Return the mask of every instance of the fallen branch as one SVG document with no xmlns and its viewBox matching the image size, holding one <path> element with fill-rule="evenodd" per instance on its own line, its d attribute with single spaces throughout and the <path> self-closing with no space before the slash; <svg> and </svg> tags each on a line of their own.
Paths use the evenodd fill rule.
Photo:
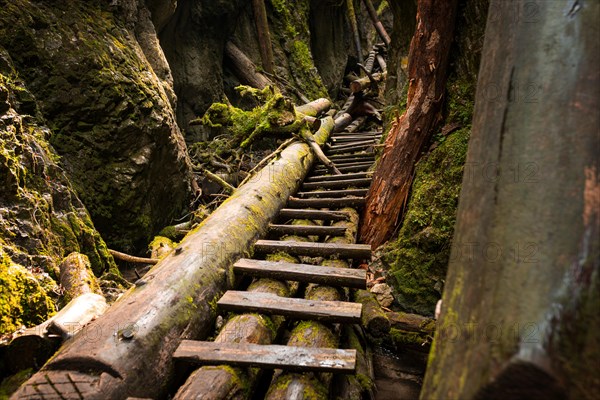
<svg viewBox="0 0 600 400">
<path fill-rule="evenodd" d="M 240 187 L 249 181 L 255 175 L 256 171 L 263 167 L 270 161 L 274 158 L 278 156 L 286 147 L 296 140 L 295 138 L 290 138 L 282 143 L 277 149 L 267 156 L 262 159 L 256 166 L 249 171 L 247 177 L 237 186 Z"/>
<path fill-rule="evenodd" d="M 216 174 L 215 174 L 208 170 L 203 168 L 202 172 L 206 177 L 207 178 L 213 182 L 218 184 L 227 192 L 225 193 L 232 194 L 235 190 L 235 188 L 230 184 Z"/>
<path fill-rule="evenodd" d="M 149 258 L 145 258 L 133 256 L 114 250 L 110 249 L 108 249 L 109 253 L 115 258 L 124 261 L 133 263 L 152 264 L 157 264 L 159 260 L 157 259 Z"/>
<path fill-rule="evenodd" d="M 341 173 L 335 165 L 323 152 L 320 146 L 316 142 L 312 134 L 306 129 L 302 129 L 298 132 L 298 136 L 310 146 L 315 155 L 321 162 L 323 164 L 336 175 L 341 175 Z M 334 125 L 334 121 L 331 117 L 327 117 L 321 125 L 327 125 L 325 129 L 333 130 Z"/>
</svg>

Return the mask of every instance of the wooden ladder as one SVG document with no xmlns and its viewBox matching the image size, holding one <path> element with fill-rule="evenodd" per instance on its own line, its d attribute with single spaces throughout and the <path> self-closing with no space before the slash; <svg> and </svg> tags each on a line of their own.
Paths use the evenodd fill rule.
<svg viewBox="0 0 600 400">
<path fill-rule="evenodd" d="M 269 228 L 269 239 L 258 240 L 254 247 L 254 255 L 261 255 L 282 252 L 290 256 L 315 257 L 329 257 L 342 260 L 370 260 L 371 250 L 369 245 L 337 242 L 330 239 L 345 236 L 347 228 L 335 224 L 349 219 L 349 212 L 342 209 L 349 207 L 356 209 L 363 206 L 372 175 L 368 171 L 374 161 L 374 145 L 381 136 L 381 132 L 341 132 L 332 134 L 331 143 L 326 149 L 326 153 L 341 171 L 342 175 L 333 175 L 323 166 L 314 167 L 296 195 L 289 198 L 286 207 L 280 211 L 277 223 L 272 223 Z M 214 342 L 186 340 L 181 343 L 174 355 L 175 359 L 193 365 L 221 365 L 245 366 L 305 372 L 309 371 L 330 372 L 351 374 L 356 370 L 356 349 L 313 348 L 274 344 L 258 344 L 234 340 Z M 221 311 L 246 314 L 255 313 L 268 316 L 279 315 L 298 321 L 307 320 L 318 321 L 328 324 L 361 324 L 362 304 L 344 301 L 311 300 L 302 298 L 283 297 L 274 293 L 228 290 L 216 304 Z M 233 264 L 233 271 L 237 276 L 244 275 L 255 279 L 267 278 L 283 282 L 287 281 L 355 289 L 366 289 L 366 271 L 361 269 L 342 268 L 302 263 L 243 258 Z M 291 240 L 287 236 L 319 238 L 318 242 Z M 297 224 L 299 220 L 321 221 L 322 225 Z M 189 395 L 192 384 L 187 381 L 185 395 Z M 175 398 L 183 398 L 179 391 Z"/>
</svg>

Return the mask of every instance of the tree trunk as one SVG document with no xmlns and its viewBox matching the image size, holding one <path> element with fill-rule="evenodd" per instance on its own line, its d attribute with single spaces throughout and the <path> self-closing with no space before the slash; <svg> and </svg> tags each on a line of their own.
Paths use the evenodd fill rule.
<svg viewBox="0 0 600 400">
<path fill-rule="evenodd" d="M 92 271 L 90 262 L 87 256 L 76 252 L 72 252 L 59 264 L 60 276 L 59 280 L 63 290 L 63 304 L 85 293 L 99 293 L 100 291 L 96 278 Z"/>
<path fill-rule="evenodd" d="M 212 305 L 226 288 L 230 266 L 246 252 L 258 237 L 266 233 L 268 225 L 303 178 L 314 161 L 314 157 L 308 145 L 301 143 L 293 143 L 281 153 L 279 158 L 268 165 L 252 181 L 241 187 L 197 228 L 184 239 L 176 250 L 158 262 L 156 266 L 144 276 L 144 283 L 132 288 L 104 314 L 66 344 L 56 356 L 20 388 L 13 399 L 28 398 L 32 389 L 41 396 L 46 393 L 55 397 L 57 388 L 66 399 L 78 394 L 69 384 L 55 386 L 54 382 L 71 382 L 69 376 L 75 376 L 84 388 L 84 398 L 113 399 L 132 397 L 164 397 L 173 375 L 172 353 L 183 339 L 204 339 L 212 330 L 215 315 Z M 323 128 L 314 136 L 319 143 L 324 143 L 329 133 Z"/>
<path fill-rule="evenodd" d="M 539 2 L 494 0 L 490 5 L 475 104 L 473 124 L 441 312 L 421 398 L 499 399 L 516 398 L 564 399 L 592 399 L 600 392 L 600 381 L 597 372 L 600 355 L 600 209 L 599 161 L 600 57 L 600 2 L 577 2 L 567 9 L 564 2 L 545 1 Z"/>
<path fill-rule="evenodd" d="M 433 130 L 438 122 L 446 82 L 448 58 L 453 35 L 457 0 L 420 0 L 418 4 L 417 17 L 417 28 L 412 40 L 409 55 L 409 86 L 406 112 L 393 124 L 385 143 L 385 148 L 373 178 L 373 183 L 368 194 L 360 240 L 377 247 L 390 237 L 402 215 L 409 193 L 415 164 L 428 143 Z"/>
<path fill-rule="evenodd" d="M 274 74 L 274 66 L 270 32 L 269 28 L 264 0 L 253 0 L 253 8 L 257 32 L 263 67 L 266 72 L 270 74 Z"/>
</svg>

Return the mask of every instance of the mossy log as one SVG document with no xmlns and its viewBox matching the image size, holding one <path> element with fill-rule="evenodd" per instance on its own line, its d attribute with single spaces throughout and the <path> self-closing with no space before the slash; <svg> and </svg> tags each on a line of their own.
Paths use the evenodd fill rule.
<svg viewBox="0 0 600 400">
<path fill-rule="evenodd" d="M 374 295 L 366 290 L 357 290 L 354 296 L 354 300 L 362 304 L 363 305 L 362 322 L 363 327 L 373 336 L 379 338 L 389 333 L 391 325 L 386 313 L 382 309 Z"/>
<path fill-rule="evenodd" d="M 376 10 L 371 0 L 363 0 L 366 7 L 371 20 L 378 34 L 385 44 L 385 45 L 389 47 L 391 43 L 391 39 L 386 30 L 382 24 L 379 20 Z"/>
<path fill-rule="evenodd" d="M 397 312 L 387 312 L 386 315 L 390 323 L 393 328 L 411 332 L 416 332 L 433 335 L 435 328 L 435 320 L 431 318 L 416 314 Z"/>
<path fill-rule="evenodd" d="M 5 373 L 14 373 L 29 368 L 39 369 L 52 355 L 57 349 L 61 342 L 72 337 L 81 331 L 90 322 L 104 313 L 108 308 L 105 298 L 99 294 L 91 293 L 85 293 L 73 299 L 55 315 L 40 325 L 27 329 L 12 340 L 4 350 L 4 363 L 3 368 Z"/>
<path fill-rule="evenodd" d="M 258 71 L 257 66 L 235 45 L 231 42 L 227 42 L 225 46 L 225 53 L 226 59 L 230 61 L 230 65 L 234 73 L 241 82 L 258 89 L 263 89 L 273 83 L 270 80 Z"/>
<path fill-rule="evenodd" d="M 351 326 L 346 325 L 342 329 L 342 348 L 356 349 L 356 373 L 353 375 L 338 375 L 334 377 L 332 393 L 332 397 L 337 400 L 350 400 L 375 399 L 375 376 L 373 366 L 373 355 L 368 340 L 363 331 L 357 325 Z"/>
<path fill-rule="evenodd" d="M 71 384 L 56 386 L 53 382 L 69 382 L 69 376 L 74 374 L 86 389 L 82 395 L 86 398 L 164 397 L 174 377 L 172 354 L 183 339 L 204 339 L 212 330 L 215 314 L 213 305 L 227 287 L 229 270 L 233 262 L 246 254 L 252 243 L 267 232 L 268 226 L 291 193 L 295 191 L 314 161 L 314 157 L 308 145 L 294 142 L 251 181 L 241 187 L 224 203 L 183 239 L 178 248 L 161 260 L 144 276 L 144 284 L 137 285 L 124 294 L 105 314 L 91 323 L 87 330 L 94 338 L 77 335 L 71 340 L 37 373 L 32 376 L 14 395 L 14 399 L 29 398 L 30 391 L 56 396 L 56 388 L 66 397 L 75 392 Z M 329 132 L 321 130 L 314 136 L 319 143 L 324 143 Z"/>
<path fill-rule="evenodd" d="M 87 256 L 77 252 L 73 252 L 63 259 L 59 267 L 60 272 L 59 281 L 63 290 L 63 299 L 65 303 L 85 293 L 100 293 L 99 286 L 92 271 L 90 262 Z"/>
<path fill-rule="evenodd" d="M 330 108 L 332 104 L 330 100 L 325 98 L 321 98 L 303 105 L 295 107 L 296 112 L 308 116 L 314 117 L 318 117 L 321 113 L 325 112 Z"/>
</svg>

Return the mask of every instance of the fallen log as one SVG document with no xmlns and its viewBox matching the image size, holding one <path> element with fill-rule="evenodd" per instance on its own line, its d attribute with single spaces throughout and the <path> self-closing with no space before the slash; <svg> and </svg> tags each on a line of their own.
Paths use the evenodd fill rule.
<svg viewBox="0 0 600 400">
<path fill-rule="evenodd" d="M 87 324 L 104 313 L 109 308 L 104 297 L 94 293 L 85 293 L 73 299 L 55 315 L 40 325 L 26 329 L 11 341 L 4 350 L 4 356 L 6 373 L 11 374 L 30 368 L 39 369 L 52 355 L 58 348 L 61 342 L 72 337 L 85 328 Z"/>
<path fill-rule="evenodd" d="M 88 326 L 88 331 L 94 333 L 93 339 L 76 335 L 39 372 L 35 374 L 13 395 L 13 399 L 26 399 L 33 390 L 39 397 L 63 395 L 67 398 L 74 390 L 71 384 L 53 385 L 59 382 L 69 382 L 69 376 L 76 374 L 79 387 L 86 387 L 81 396 L 88 398 L 165 397 L 174 377 L 172 354 L 183 339 L 204 339 L 212 330 L 215 314 L 213 305 L 227 286 L 230 265 L 246 253 L 256 238 L 266 233 L 268 225 L 291 194 L 295 191 L 314 161 L 314 156 L 307 144 L 294 143 L 280 153 L 280 157 L 266 166 L 266 170 L 240 188 L 182 241 L 177 250 L 164 257 L 144 277 L 144 284 L 137 285 L 124 294 L 106 313 Z M 315 136 L 318 143 L 324 143 L 329 132 L 321 129 Z"/>
<path fill-rule="evenodd" d="M 226 59 L 230 61 L 230 65 L 237 78 L 243 83 L 259 89 L 263 89 L 273 83 L 270 80 L 259 72 L 255 64 L 235 45 L 231 42 L 227 42 L 225 46 L 225 53 Z"/>
<path fill-rule="evenodd" d="M 355 301 L 363 305 L 362 322 L 362 326 L 373 336 L 377 338 L 381 337 L 389 333 L 391 326 L 390 321 L 385 313 L 382 309 L 377 300 L 368 290 L 356 290 L 354 297 Z"/>
<path fill-rule="evenodd" d="M 59 281 L 63 290 L 63 301 L 66 303 L 79 296 L 86 293 L 96 293 L 100 292 L 99 286 L 92 271 L 90 262 L 87 256 L 76 252 L 72 252 L 59 264 Z"/>
<path fill-rule="evenodd" d="M 357 58 L 359 63 L 362 63 L 364 59 L 363 59 L 361 42 L 355 10 L 354 5 L 354 0 L 347 0 L 346 5 L 348 14 L 348 18 L 350 22 L 350 26 L 354 41 L 355 49 L 357 53 Z"/>
<path fill-rule="evenodd" d="M 157 264 L 159 260 L 154 258 L 148 258 L 132 256 L 128 254 L 117 251 L 112 249 L 108 249 L 109 253 L 115 258 L 124 261 L 134 263 L 149 264 L 153 264 L 151 265 Z"/>
<path fill-rule="evenodd" d="M 372 79 L 368 76 L 358 79 L 350 83 L 350 88 L 353 93 L 359 92 L 364 90 L 368 88 L 373 88 L 373 82 L 378 83 L 384 81 L 387 77 L 387 72 L 378 73 L 372 74 Z"/>
<path fill-rule="evenodd" d="M 318 117 L 321 113 L 325 112 L 330 109 L 332 104 L 331 101 L 325 98 L 321 98 L 303 105 L 295 107 L 295 111 L 302 114 L 307 116 Z"/>
</svg>

